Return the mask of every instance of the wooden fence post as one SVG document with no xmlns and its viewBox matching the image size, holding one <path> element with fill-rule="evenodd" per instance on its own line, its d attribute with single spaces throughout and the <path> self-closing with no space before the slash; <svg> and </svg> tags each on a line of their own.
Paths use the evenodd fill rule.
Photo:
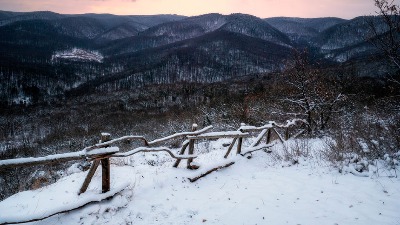
<svg viewBox="0 0 400 225">
<path fill-rule="evenodd" d="M 189 142 L 187 142 L 184 144 L 183 145 L 180 152 L 179 151 L 179 155 L 183 155 L 185 151 L 189 144 Z M 181 161 L 181 159 L 177 159 L 174 164 L 173 167 L 177 168 Z"/>
<path fill-rule="evenodd" d="M 269 144 L 271 140 L 271 129 L 268 129 L 267 133 L 266 144 Z"/>
<path fill-rule="evenodd" d="M 227 158 L 231 151 L 233 147 L 236 142 L 237 138 L 234 138 L 229 147 L 224 157 L 225 158 Z"/>
<path fill-rule="evenodd" d="M 289 138 L 289 127 L 287 127 L 285 131 L 285 140 L 287 141 Z"/>
<path fill-rule="evenodd" d="M 100 160 L 94 160 L 92 166 L 91 166 L 86 178 L 85 179 L 79 192 L 79 195 L 85 192 L 86 192 L 87 189 L 94 175 L 94 174 L 98 167 L 100 163 Z"/>
<path fill-rule="evenodd" d="M 240 137 L 238 139 L 237 149 L 237 153 L 235 154 L 241 154 L 242 144 L 243 139 L 244 138 Z"/>
<path fill-rule="evenodd" d="M 195 140 L 194 139 L 190 139 L 189 142 L 189 155 L 193 155 L 194 153 L 194 144 Z M 193 158 L 189 158 L 191 159 L 188 159 L 187 164 L 187 168 L 190 169 L 198 169 L 191 165 L 192 161 L 193 163 Z M 197 129 L 197 124 L 192 124 L 192 132 L 196 131 Z"/>
<path fill-rule="evenodd" d="M 238 140 L 237 149 L 237 153 L 235 154 L 241 154 L 242 145 L 243 139 L 243 137 L 239 137 Z M 241 126 L 245 126 L 245 123 L 241 123 Z M 243 130 L 242 129 L 238 130 L 243 133 Z"/>
<path fill-rule="evenodd" d="M 110 191 L 110 159 L 108 158 L 103 158 L 105 159 L 101 159 L 102 171 L 102 193 L 106 193 L 106 192 Z M 110 134 L 106 133 L 102 133 L 101 136 L 101 142 L 103 143 L 108 141 L 112 139 L 111 138 Z"/>
</svg>

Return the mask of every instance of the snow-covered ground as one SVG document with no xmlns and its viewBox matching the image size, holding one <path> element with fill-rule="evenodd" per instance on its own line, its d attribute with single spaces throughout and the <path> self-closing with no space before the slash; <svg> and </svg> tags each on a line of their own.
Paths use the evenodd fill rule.
<svg viewBox="0 0 400 225">
<path fill-rule="evenodd" d="M 323 146 L 321 140 L 309 141 L 313 154 L 307 158 L 301 157 L 298 164 L 292 164 L 278 159 L 283 148 L 280 143 L 274 146 L 273 153 L 268 154 L 262 151 L 255 152 L 250 159 L 232 154 L 228 159 L 222 159 L 227 147 L 222 147 L 223 142 L 230 143 L 227 138 L 207 144 L 195 144 L 200 156 L 194 161 L 201 165 L 200 171 L 191 171 L 184 168 L 186 161 L 182 161 L 179 168 L 171 168 L 174 161 L 165 153 L 144 153 L 127 158 L 115 159 L 111 168 L 112 190 L 129 186 L 109 200 L 90 204 L 78 210 L 53 216 L 45 220 L 31 223 L 30 224 L 162 224 L 297 224 L 352 224 L 381 224 L 393 225 L 400 224 L 400 178 L 389 176 L 385 171 L 366 177 L 355 176 L 350 173 L 342 174 L 317 157 L 319 148 Z M 24 219 L 44 216 L 45 212 L 68 208 L 77 203 L 92 199 L 101 198 L 101 170 L 98 171 L 89 187 L 87 192 L 78 197 L 77 193 L 87 172 L 78 172 L 71 169 L 69 174 L 54 184 L 37 190 L 22 192 L 0 202 L 0 222 L 15 217 Z M 222 165 L 233 160 L 235 164 L 200 179 L 194 183 L 190 183 L 187 178 L 197 176 L 201 171 L 216 165 Z"/>
</svg>

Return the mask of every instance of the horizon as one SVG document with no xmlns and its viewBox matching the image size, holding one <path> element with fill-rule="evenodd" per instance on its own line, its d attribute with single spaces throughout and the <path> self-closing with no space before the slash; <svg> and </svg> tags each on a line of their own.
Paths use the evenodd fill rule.
<svg viewBox="0 0 400 225">
<path fill-rule="evenodd" d="M 12 1 L 0 0 L 0 7 L 1 11 L 24 12 L 49 11 L 61 14 L 77 15 L 86 14 L 109 14 L 122 16 L 127 15 L 177 15 L 189 17 L 213 13 L 218 13 L 224 15 L 229 15 L 234 13 L 249 14 L 260 18 L 283 17 L 312 18 L 335 17 L 345 19 L 352 19 L 356 17 L 363 16 L 376 15 L 375 11 L 375 6 L 373 0 L 353 0 L 351 3 L 346 0 L 283 0 L 279 1 L 275 0 L 218 0 L 211 2 L 200 0 L 183 1 L 181 0 L 153 0 L 151 3 L 144 0 L 88 0 L 84 1 L 72 0 L 66 0 L 61 2 L 57 0 L 37 1 L 33 2 L 29 0 L 16 0 Z"/>
</svg>

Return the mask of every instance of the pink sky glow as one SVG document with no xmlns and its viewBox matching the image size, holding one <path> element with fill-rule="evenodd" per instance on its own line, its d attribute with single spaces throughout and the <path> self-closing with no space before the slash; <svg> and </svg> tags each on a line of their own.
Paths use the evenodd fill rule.
<svg viewBox="0 0 400 225">
<path fill-rule="evenodd" d="M 374 0 L 10 0 L 0 0 L 0 10 L 25 12 L 32 11 L 51 11 L 59 13 L 68 14 L 97 13 L 108 13 L 120 15 L 142 15 L 165 14 L 176 14 L 190 16 L 215 12 L 224 14 L 237 13 L 242 13 L 254 15 L 263 18 L 279 16 L 302 17 L 306 18 L 325 17 L 331 16 L 349 19 L 359 16 L 375 14 Z"/>
</svg>

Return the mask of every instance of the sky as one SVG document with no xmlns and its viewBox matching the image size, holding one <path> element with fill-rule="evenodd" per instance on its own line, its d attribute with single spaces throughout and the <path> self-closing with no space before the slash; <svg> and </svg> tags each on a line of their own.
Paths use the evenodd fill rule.
<svg viewBox="0 0 400 225">
<path fill-rule="evenodd" d="M 214 12 L 223 14 L 240 13 L 250 14 L 262 18 L 282 16 L 312 18 L 319 17 L 337 17 L 349 19 L 359 16 L 368 15 L 373 15 L 376 11 L 373 0 L 0 0 L 0 10 L 9 11 L 27 12 L 32 11 L 51 11 L 59 13 L 68 14 L 97 13 L 107 13 L 121 15 L 143 15 L 166 14 L 175 14 L 189 16 L 199 15 Z"/>
</svg>

